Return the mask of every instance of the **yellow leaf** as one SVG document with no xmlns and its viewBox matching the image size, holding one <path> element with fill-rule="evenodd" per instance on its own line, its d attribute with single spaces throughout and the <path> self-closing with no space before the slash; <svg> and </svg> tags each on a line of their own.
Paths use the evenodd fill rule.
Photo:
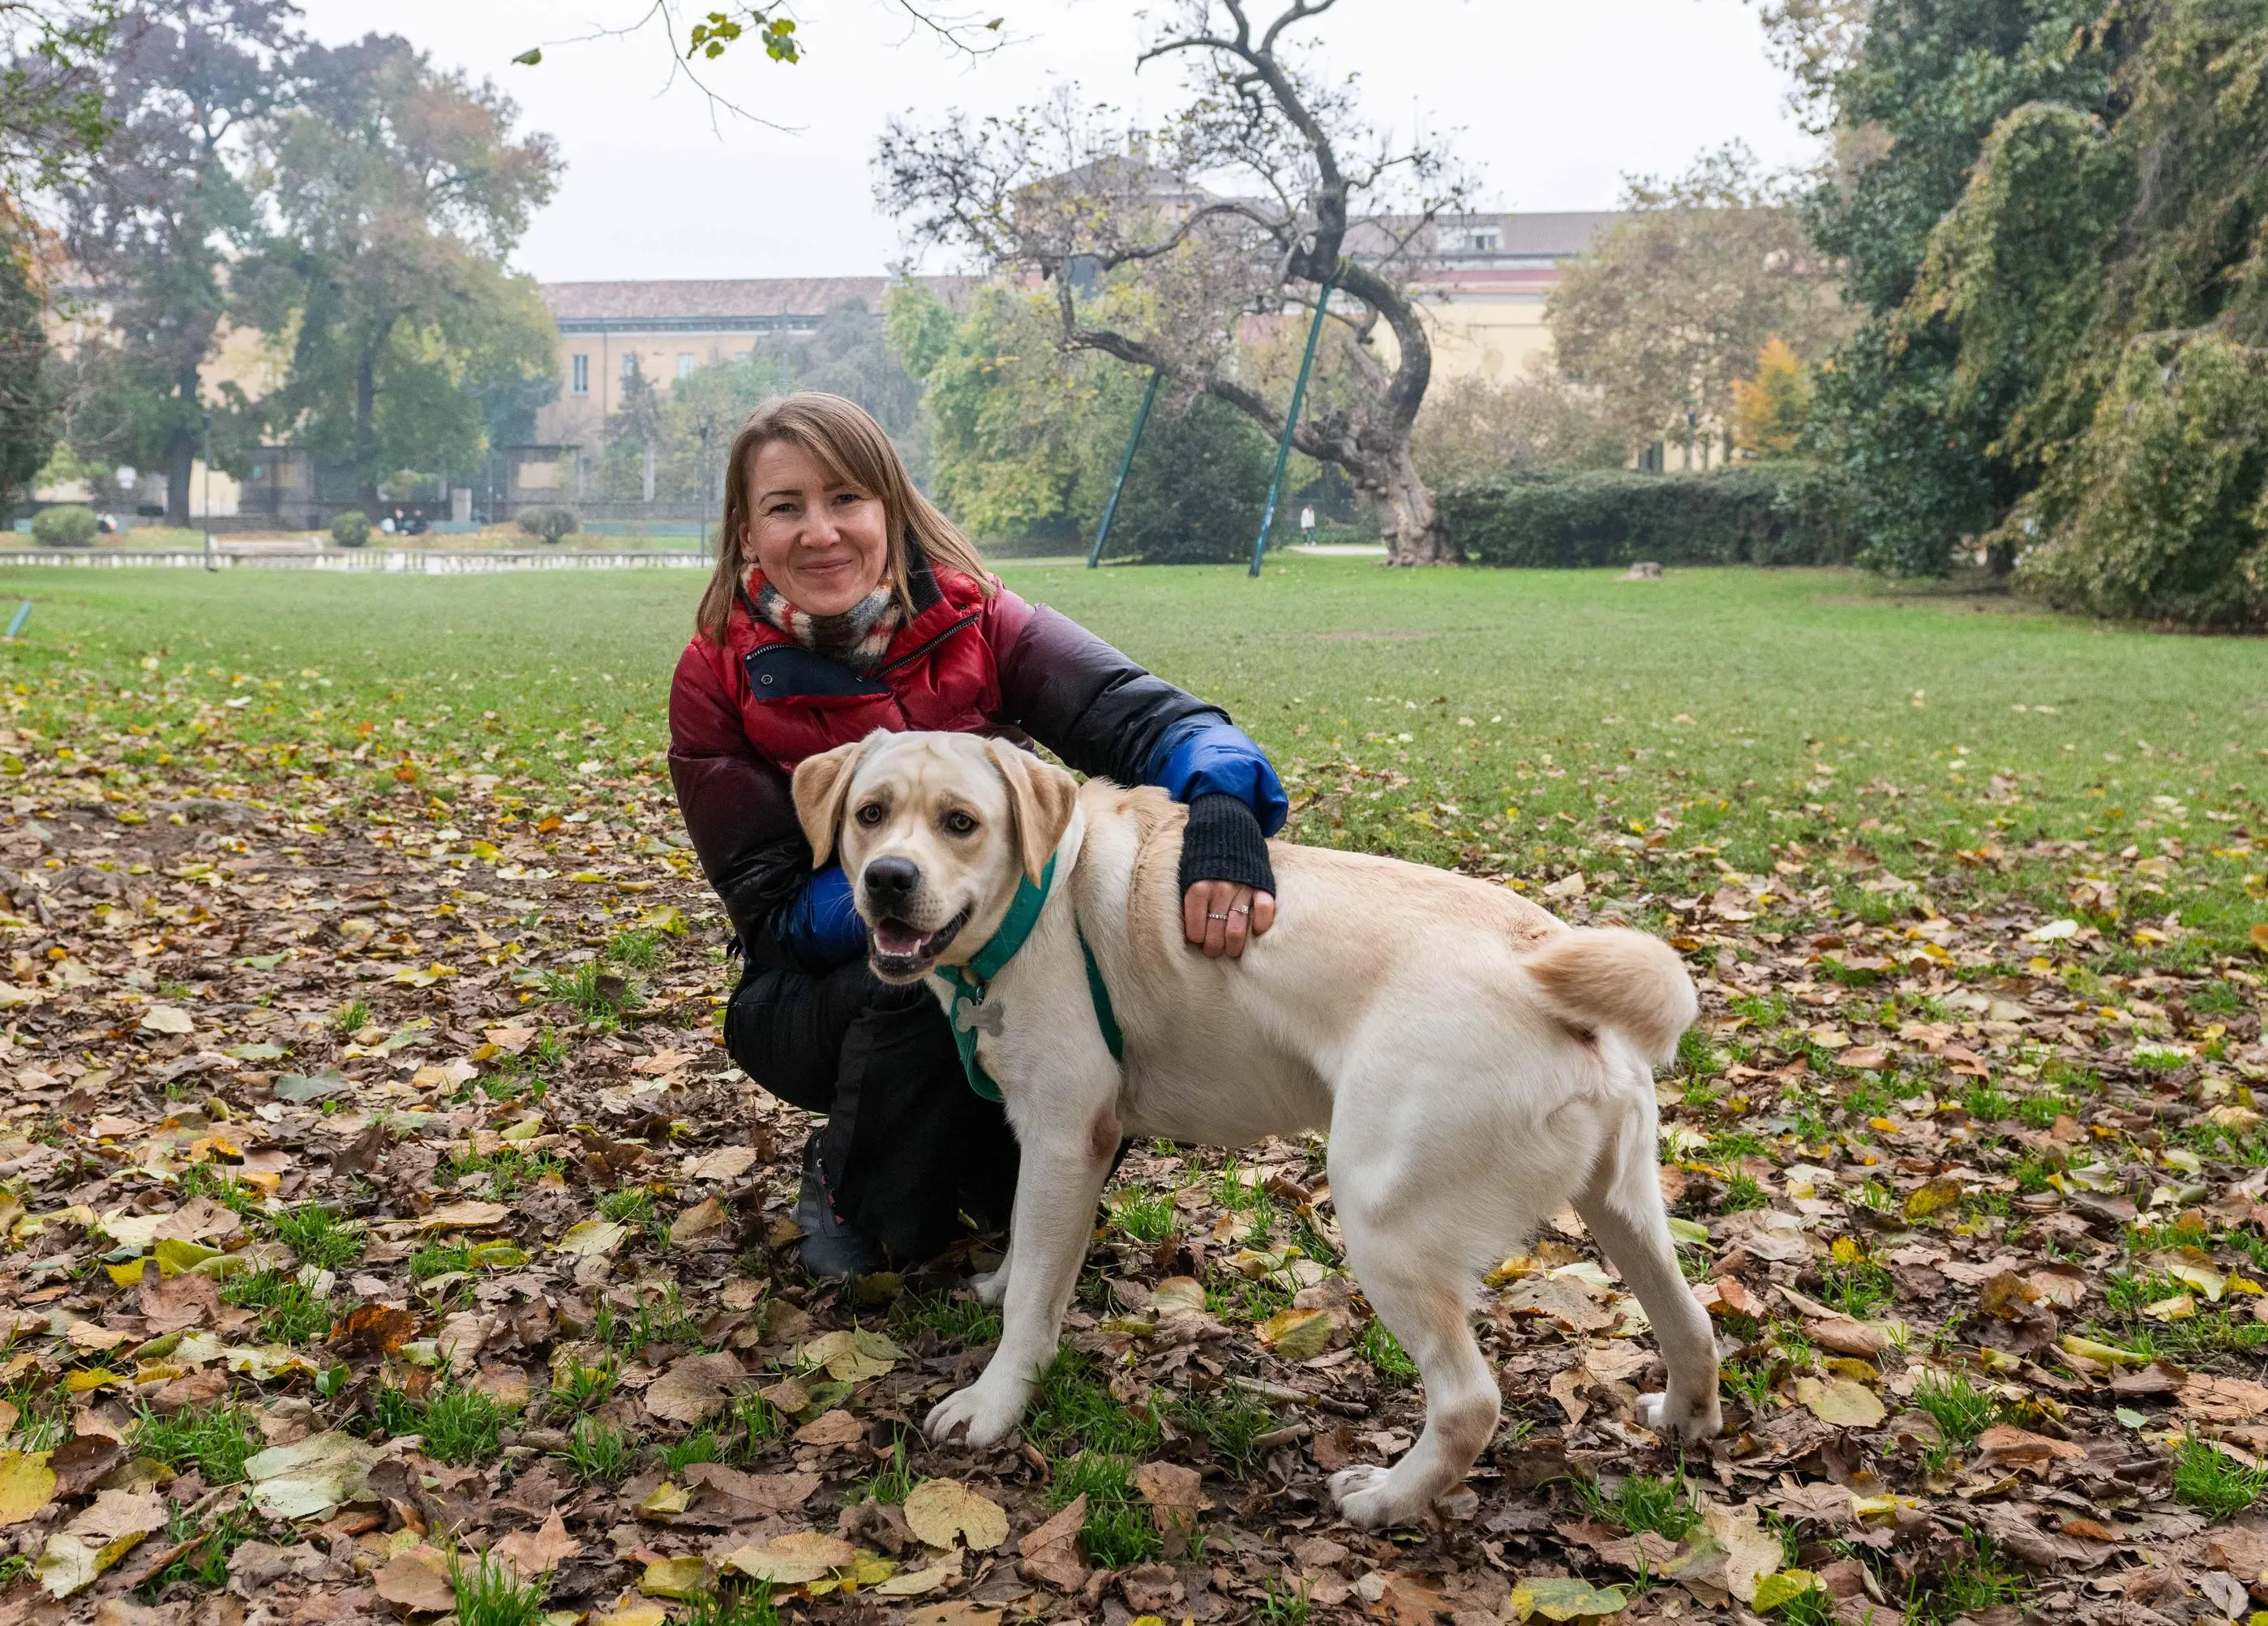
<svg viewBox="0 0 2268 1626">
<path fill-rule="evenodd" d="M 107 1269 L 114 1284 L 122 1287 L 138 1286 L 141 1283 L 147 1261 L 140 1257 L 124 1263 L 107 1265 Z"/>
<path fill-rule="evenodd" d="M 837 1381 L 857 1382 L 887 1373 L 905 1352 L 885 1335 L 871 1329 L 862 1328 L 828 1333 L 803 1345 L 795 1357 L 799 1369 L 806 1371 L 822 1367 Z"/>
<path fill-rule="evenodd" d="M 1963 1194 L 1960 1181 L 1950 1176 L 1938 1176 L 1907 1196 L 1904 1206 L 1905 1218 L 1920 1218 L 1957 1204 Z"/>
<path fill-rule="evenodd" d="M 705 1559 L 695 1556 L 674 1558 L 649 1563 L 639 1582 L 640 1591 L 650 1596 L 684 1600 L 708 1590 L 709 1568 Z"/>
<path fill-rule="evenodd" d="M 873 1589 L 876 1596 L 897 1598 L 918 1596 L 945 1588 L 959 1578 L 962 1571 L 959 1554 L 955 1553 L 953 1557 L 921 1570 L 907 1571 L 883 1580 Z"/>
<path fill-rule="evenodd" d="M 680 1487 L 665 1481 L 655 1488 L 639 1505 L 642 1512 L 667 1516 L 685 1512 L 691 1505 L 691 1494 Z"/>
<path fill-rule="evenodd" d="M 1759 1613 L 1773 1609 L 1808 1594 L 1819 1584 L 1814 1572 L 1800 1569 L 1789 1569 L 1762 1578 L 1757 1582 L 1752 1607 Z"/>
<path fill-rule="evenodd" d="M 1329 1347 L 1333 1329 L 1330 1313 L 1325 1309 L 1285 1308 L 1272 1314 L 1256 1329 L 1260 1342 L 1285 1360 L 1306 1360 L 1322 1353 Z"/>
<path fill-rule="evenodd" d="M 598 1219 L 585 1219 L 570 1227 L 556 1245 L 559 1250 L 583 1256 L 594 1256 L 609 1253 L 625 1240 L 629 1233 L 626 1226 L 617 1223 Z"/>
<path fill-rule="evenodd" d="M 174 1238 L 160 1238 L 154 1242 L 152 1254 L 158 1264 L 161 1278 L 168 1278 L 191 1271 L 205 1261 L 222 1256 L 223 1250 Z"/>
<path fill-rule="evenodd" d="M 1844 1376 L 1829 1380 L 1807 1376 L 1796 1380 L 1795 1398 L 1822 1421 L 1839 1426 L 1870 1428 L 1879 1425 L 1888 1415 L 1880 1399 L 1865 1384 Z"/>
<path fill-rule="evenodd" d="M 857 1562 L 857 1553 L 847 1541 L 808 1530 L 781 1536 L 760 1548 L 751 1544 L 733 1550 L 722 1562 L 752 1578 L 783 1586 L 798 1586 L 821 1579 L 838 1571 L 850 1571 Z"/>
<path fill-rule="evenodd" d="M 1600 1589 L 1578 1578 L 1539 1578 L 1520 1580 L 1512 1590 L 1510 1603 L 1519 1620 L 1524 1622 L 1538 1614 L 1555 1622 L 1611 1615 L 1625 1607 L 1629 1596 L 1619 1586 Z"/>
<path fill-rule="evenodd" d="M 2058 1344 L 2068 1353 L 2104 1365 L 2148 1365 L 2154 1357 L 2066 1333 L 2058 1339 Z"/>
<path fill-rule="evenodd" d="M 931 1479 L 919 1483 L 908 1497 L 903 1508 L 906 1522 L 916 1536 L 933 1549 L 948 1549 L 961 1542 L 973 1551 L 989 1551 L 1000 1546 L 1008 1539 L 1009 1525 L 1005 1512 L 997 1503 L 953 1479 Z"/>
<path fill-rule="evenodd" d="M 65 1375 L 64 1385 L 66 1392 L 76 1394 L 88 1393 L 110 1384 L 125 1380 L 124 1375 L 105 1368 L 71 1370 Z"/>
<path fill-rule="evenodd" d="M 56 1475 L 47 1467 L 49 1453 L 11 1451 L 0 1456 L 0 1527 L 22 1523 L 36 1516 L 52 1502 L 56 1488 Z"/>
</svg>

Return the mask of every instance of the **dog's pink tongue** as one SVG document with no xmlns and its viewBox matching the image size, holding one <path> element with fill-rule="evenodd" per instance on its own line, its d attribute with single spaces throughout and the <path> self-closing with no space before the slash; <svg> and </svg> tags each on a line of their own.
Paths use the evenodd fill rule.
<svg viewBox="0 0 2268 1626">
<path fill-rule="evenodd" d="M 904 955 L 917 952 L 924 939 L 923 934 L 906 925 L 897 923 L 882 923 L 873 929 L 873 938 L 878 947 L 886 954 Z"/>
</svg>

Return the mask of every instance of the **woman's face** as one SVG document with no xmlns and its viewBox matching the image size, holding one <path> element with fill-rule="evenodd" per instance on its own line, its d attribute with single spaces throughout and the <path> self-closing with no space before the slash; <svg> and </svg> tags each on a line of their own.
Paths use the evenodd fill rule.
<svg viewBox="0 0 2268 1626">
<path fill-rule="evenodd" d="M 751 454 L 749 521 L 741 541 L 743 559 L 758 564 L 768 581 L 798 608 L 817 616 L 842 614 L 864 600 L 881 582 L 887 564 L 887 526 L 884 504 L 877 494 L 858 487 L 832 482 L 812 453 L 790 440 L 775 440 L 760 445 Z"/>
</svg>

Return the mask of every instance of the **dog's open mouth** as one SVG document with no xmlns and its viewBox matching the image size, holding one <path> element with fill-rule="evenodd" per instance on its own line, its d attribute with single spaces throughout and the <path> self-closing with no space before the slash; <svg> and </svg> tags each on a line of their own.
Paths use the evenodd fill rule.
<svg viewBox="0 0 2268 1626">
<path fill-rule="evenodd" d="M 887 918 L 872 923 L 870 937 L 874 959 L 894 968 L 906 968 L 931 962 L 949 945 L 970 916 L 966 908 L 938 928 L 926 933 L 904 922 Z"/>
</svg>

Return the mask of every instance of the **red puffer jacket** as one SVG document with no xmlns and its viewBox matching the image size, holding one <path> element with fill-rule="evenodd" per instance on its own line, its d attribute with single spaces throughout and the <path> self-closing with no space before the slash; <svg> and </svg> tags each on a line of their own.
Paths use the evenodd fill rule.
<svg viewBox="0 0 2268 1626">
<path fill-rule="evenodd" d="M 981 732 L 1038 740 L 1077 770 L 1130 784 L 1160 784 L 1182 801 L 1213 792 L 1239 796 L 1269 831 L 1283 822 L 1285 798 L 1263 753 L 1216 708 L 1159 679 L 1067 618 L 1000 588 L 988 601 L 976 579 L 952 570 L 934 570 L 917 555 L 908 585 L 913 612 L 878 667 L 865 674 L 806 650 L 756 615 L 745 596 L 734 607 L 721 645 L 698 635 L 685 648 L 675 673 L 670 703 L 672 776 L 695 850 L 743 942 L 753 949 L 774 912 L 811 874 L 811 854 L 793 811 L 788 776 L 804 758 L 861 738 L 874 729 Z"/>
</svg>

